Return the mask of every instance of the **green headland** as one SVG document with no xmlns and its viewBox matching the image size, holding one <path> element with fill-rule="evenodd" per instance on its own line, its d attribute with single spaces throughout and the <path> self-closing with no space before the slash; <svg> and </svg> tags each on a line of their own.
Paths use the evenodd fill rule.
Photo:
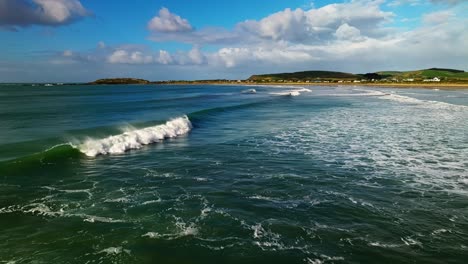
<svg viewBox="0 0 468 264">
<path fill-rule="evenodd" d="M 468 88 L 468 73 L 462 70 L 442 68 L 431 68 L 427 69 L 410 71 L 383 71 L 357 74 L 351 73 L 332 71 L 304 71 L 288 73 L 279 73 L 257 74 L 253 75 L 246 79 L 240 80 L 219 79 L 205 80 L 183 80 L 151 81 L 142 79 L 128 78 L 115 78 L 101 79 L 88 83 L 93 85 L 108 84 L 207 84 L 300 84 L 319 85 L 336 84 L 345 85 L 350 84 L 375 85 L 403 87 L 419 86 L 424 87 L 442 86 Z"/>
</svg>

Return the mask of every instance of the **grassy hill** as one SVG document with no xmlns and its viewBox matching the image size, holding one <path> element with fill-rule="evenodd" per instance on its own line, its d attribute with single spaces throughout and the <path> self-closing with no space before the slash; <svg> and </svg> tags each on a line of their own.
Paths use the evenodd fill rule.
<svg viewBox="0 0 468 264">
<path fill-rule="evenodd" d="M 406 79 L 411 78 L 416 80 L 419 79 L 424 79 L 437 77 L 443 80 L 448 81 L 468 81 L 468 73 L 461 70 L 452 69 L 434 68 L 419 70 L 414 71 L 398 72 L 386 71 L 388 72 L 377 72 L 381 75 L 386 75 L 398 79 Z"/>
<path fill-rule="evenodd" d="M 247 80 L 256 81 L 263 81 L 261 80 L 270 81 L 277 81 L 281 80 L 290 81 L 308 81 L 306 80 L 312 81 L 318 79 L 336 80 L 349 79 L 358 79 L 361 77 L 354 74 L 348 73 L 328 71 L 304 71 L 300 72 L 287 73 L 267 74 L 257 75 L 253 75 Z"/>
<path fill-rule="evenodd" d="M 307 71 L 288 73 L 265 74 L 257 75 L 253 75 L 247 80 L 257 82 L 294 82 L 299 81 L 303 82 L 310 81 L 310 82 L 327 80 L 330 81 L 360 80 L 364 79 L 369 80 L 397 80 L 401 81 L 407 79 L 414 79 L 414 81 L 422 81 L 425 79 L 437 77 L 446 82 L 464 82 L 468 81 L 468 73 L 461 70 L 440 68 L 431 68 L 429 69 L 410 71 L 382 71 L 373 73 L 359 74 L 329 71 Z"/>
</svg>

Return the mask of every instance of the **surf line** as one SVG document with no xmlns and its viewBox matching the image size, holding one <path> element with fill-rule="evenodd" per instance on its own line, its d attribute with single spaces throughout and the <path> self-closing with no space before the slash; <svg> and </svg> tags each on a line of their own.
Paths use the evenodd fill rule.
<svg viewBox="0 0 468 264">
<path fill-rule="evenodd" d="M 115 135 L 100 139 L 93 139 L 91 138 L 87 139 L 82 143 L 77 146 L 77 149 L 88 157 L 95 157 L 99 155 L 116 154 L 121 154 L 129 150 L 138 149 L 144 146 L 158 142 L 168 138 L 174 138 L 186 134 L 191 131 L 193 126 L 188 117 L 185 114 L 184 116 L 172 119 L 163 124 L 139 129 L 130 130 L 118 135 Z"/>
</svg>

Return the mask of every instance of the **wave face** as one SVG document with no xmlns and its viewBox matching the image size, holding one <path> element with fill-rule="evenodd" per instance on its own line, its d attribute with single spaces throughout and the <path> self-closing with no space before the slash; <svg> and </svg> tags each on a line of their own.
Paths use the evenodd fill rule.
<svg viewBox="0 0 468 264">
<path fill-rule="evenodd" d="M 84 154 L 89 157 L 94 157 L 99 155 L 114 154 L 121 154 L 132 149 L 138 149 L 145 145 L 146 145 L 158 142 L 167 138 L 174 138 L 188 133 L 192 128 L 192 124 L 187 116 L 176 118 L 169 121 L 164 124 L 160 125 L 127 131 L 121 134 L 101 139 L 88 139 L 77 147 Z"/>
</svg>

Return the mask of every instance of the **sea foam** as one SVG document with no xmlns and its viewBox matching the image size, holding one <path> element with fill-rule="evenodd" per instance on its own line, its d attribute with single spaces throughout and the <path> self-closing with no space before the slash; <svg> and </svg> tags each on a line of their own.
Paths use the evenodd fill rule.
<svg viewBox="0 0 468 264">
<path fill-rule="evenodd" d="M 394 101 L 396 102 L 417 105 L 421 107 L 436 109 L 460 111 L 468 109 L 468 106 L 464 105 L 452 104 L 447 102 L 428 100 L 417 99 L 417 98 L 407 96 L 394 93 L 395 92 L 386 93 L 379 91 L 371 91 L 359 89 L 352 89 L 355 91 L 365 92 L 364 93 L 358 94 L 348 94 L 345 96 L 377 96 L 381 99 Z"/>
<path fill-rule="evenodd" d="M 301 89 L 290 90 L 283 92 L 273 92 L 269 94 L 273 95 L 288 96 L 298 96 L 302 93 L 300 92 L 311 92 L 311 90 L 306 88 L 299 88 Z"/>
<path fill-rule="evenodd" d="M 187 116 L 180 117 L 170 120 L 164 124 L 148 127 L 141 129 L 136 129 L 130 130 L 118 135 L 116 135 L 101 139 L 88 139 L 78 146 L 78 149 L 87 156 L 92 157 L 109 154 L 120 154 L 132 149 L 138 149 L 145 145 L 151 144 L 169 138 L 174 138 L 187 133 L 192 129 L 192 125 Z"/>
</svg>

